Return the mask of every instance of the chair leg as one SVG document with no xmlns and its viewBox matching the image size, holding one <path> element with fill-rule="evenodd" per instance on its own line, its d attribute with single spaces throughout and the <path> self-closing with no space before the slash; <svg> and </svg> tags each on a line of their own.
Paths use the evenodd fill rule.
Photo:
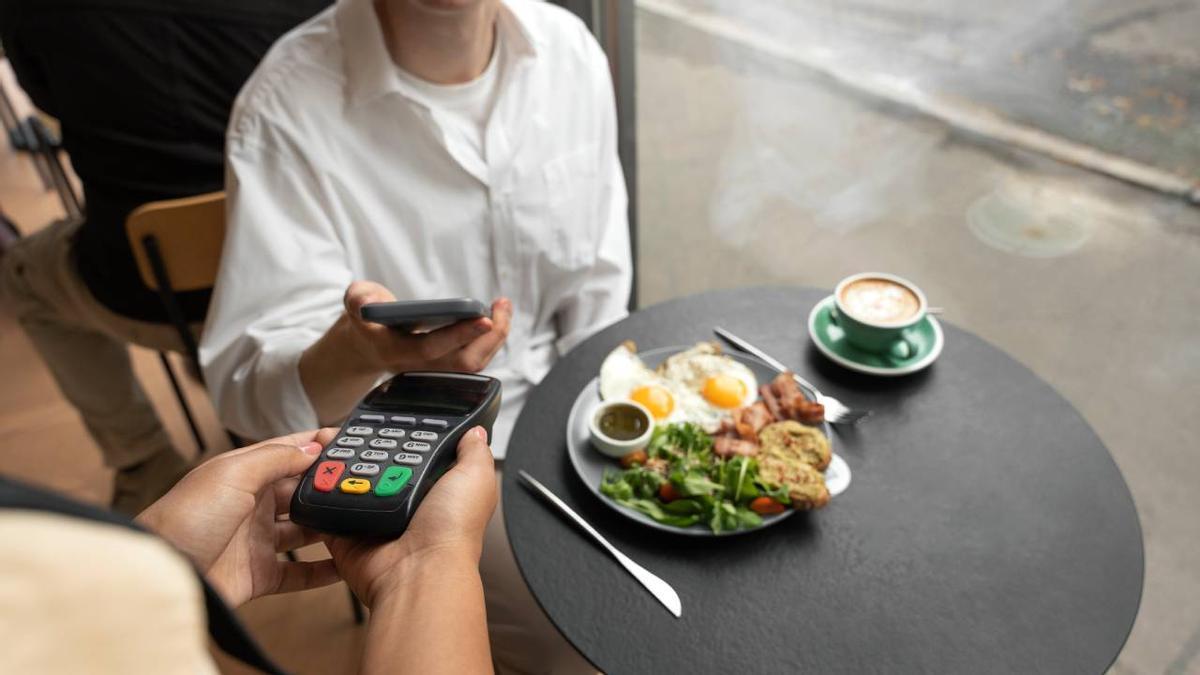
<svg viewBox="0 0 1200 675">
<path fill-rule="evenodd" d="M 194 439 L 197 445 L 199 454 L 203 454 L 206 450 L 204 442 L 174 371 L 169 362 L 167 355 L 163 352 L 159 352 L 159 358 L 168 377 Z"/>
</svg>

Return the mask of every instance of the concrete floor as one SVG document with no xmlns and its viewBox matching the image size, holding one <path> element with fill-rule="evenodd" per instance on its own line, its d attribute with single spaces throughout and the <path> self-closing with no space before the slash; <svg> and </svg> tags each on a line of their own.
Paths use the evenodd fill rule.
<svg viewBox="0 0 1200 675">
<path fill-rule="evenodd" d="M 640 0 L 643 7 L 685 8 L 692 16 L 712 15 L 769 41 L 776 40 L 815 61 L 886 80 L 947 105 L 965 102 L 1013 121 L 1200 181 L 1200 56 L 1200 0 L 1008 0 L 1004 3 L 952 0 Z"/>
<path fill-rule="evenodd" d="M 1129 640 L 1112 673 L 1200 673 L 1200 459 L 1195 438 L 1200 437 L 1200 311 L 1200 209 L 1087 172 L 961 135 L 938 123 L 848 92 L 803 70 L 645 10 L 638 12 L 639 291 L 642 305 L 708 289 L 782 283 L 830 287 L 843 276 L 863 270 L 892 271 L 917 281 L 950 320 L 1007 351 L 1042 376 L 1078 408 L 1111 450 L 1135 498 L 1145 538 L 1146 576 L 1141 609 Z"/>
</svg>

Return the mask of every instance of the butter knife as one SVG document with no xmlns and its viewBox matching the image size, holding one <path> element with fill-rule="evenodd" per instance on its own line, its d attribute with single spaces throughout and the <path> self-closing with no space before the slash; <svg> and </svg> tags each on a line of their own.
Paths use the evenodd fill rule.
<svg viewBox="0 0 1200 675">
<path fill-rule="evenodd" d="M 670 585 L 635 562 L 612 545 L 593 527 L 544 485 L 523 470 L 519 470 L 518 474 L 525 484 L 566 515 L 603 547 L 636 579 L 677 618 L 681 617 L 682 611 L 681 601 L 678 595 Z"/>
</svg>

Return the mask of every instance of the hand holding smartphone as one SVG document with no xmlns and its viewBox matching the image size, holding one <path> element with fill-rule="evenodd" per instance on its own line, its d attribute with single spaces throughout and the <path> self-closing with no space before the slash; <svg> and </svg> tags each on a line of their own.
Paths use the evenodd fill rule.
<svg viewBox="0 0 1200 675">
<path fill-rule="evenodd" d="M 435 300 L 401 301 L 365 304 L 361 307 L 360 315 L 363 320 L 388 326 L 413 334 L 427 333 L 461 321 L 491 316 L 489 307 L 480 301 L 470 298 L 461 297 Z"/>
</svg>

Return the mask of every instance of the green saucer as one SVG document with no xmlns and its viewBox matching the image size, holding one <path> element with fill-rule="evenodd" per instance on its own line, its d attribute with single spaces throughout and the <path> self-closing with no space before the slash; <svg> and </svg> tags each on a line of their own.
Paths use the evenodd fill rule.
<svg viewBox="0 0 1200 675">
<path fill-rule="evenodd" d="M 855 371 L 882 376 L 899 376 L 919 371 L 933 362 L 941 353 L 944 343 L 944 336 L 940 325 L 934 317 L 928 315 L 918 323 L 905 331 L 904 335 L 917 349 L 909 358 L 900 359 L 890 355 L 866 352 L 848 343 L 842 328 L 832 321 L 830 314 L 835 302 L 834 296 L 830 295 L 816 304 L 809 315 L 808 328 L 810 336 L 819 350 L 827 357 L 838 364 Z"/>
</svg>

